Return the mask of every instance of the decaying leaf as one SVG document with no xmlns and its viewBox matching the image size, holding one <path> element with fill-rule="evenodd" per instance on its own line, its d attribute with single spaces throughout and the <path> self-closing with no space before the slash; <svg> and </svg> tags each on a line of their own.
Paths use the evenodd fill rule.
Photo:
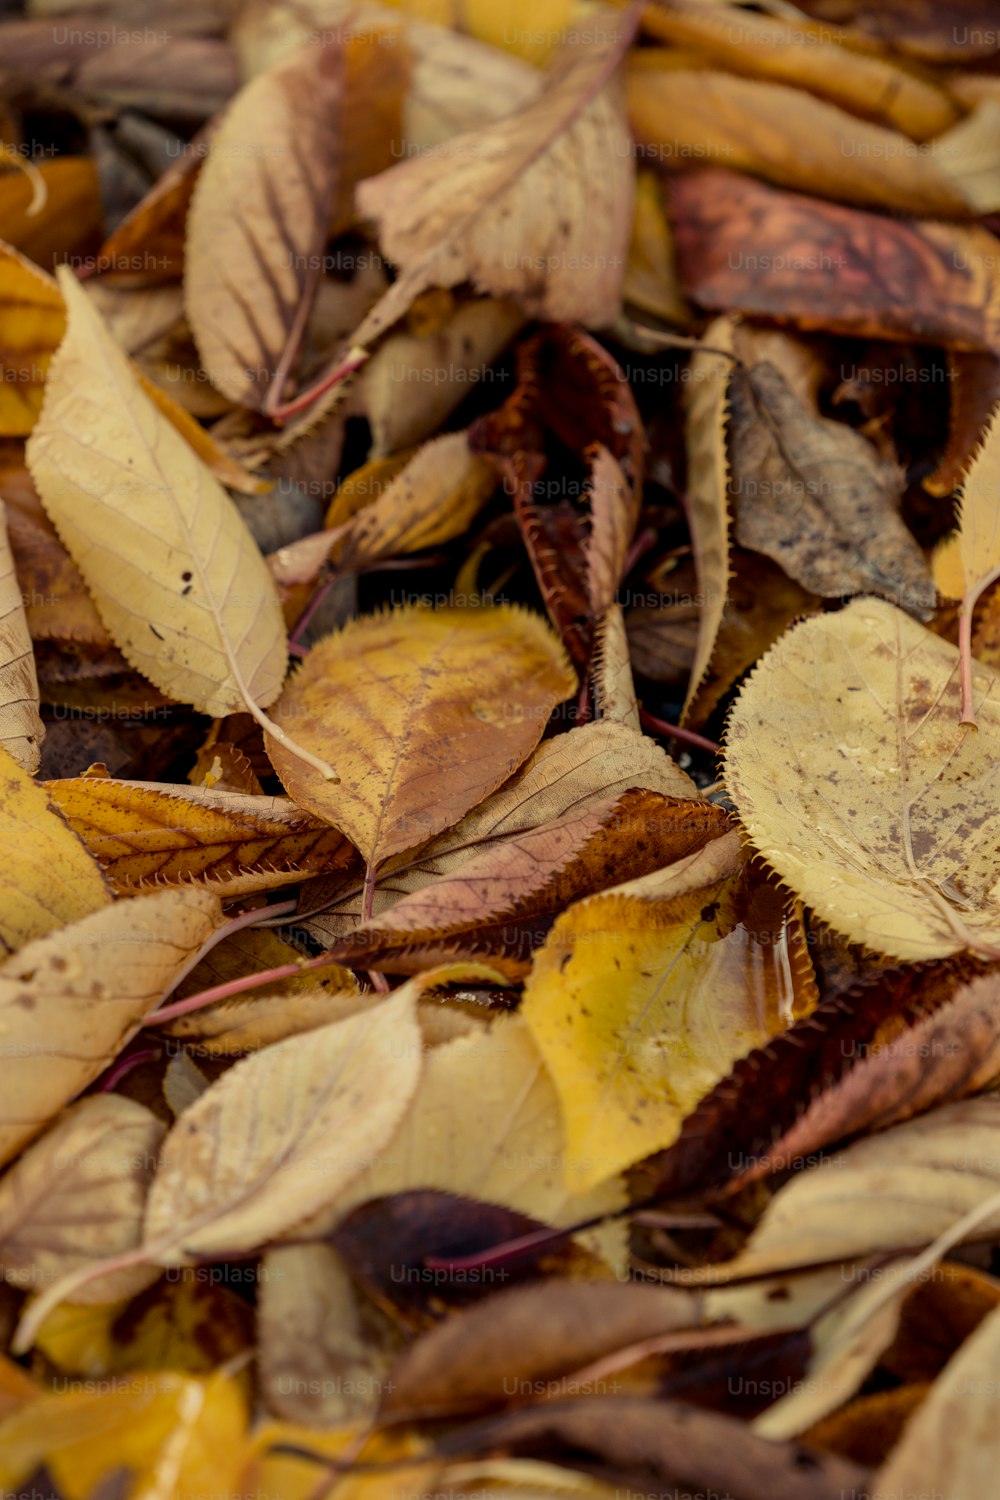
<svg viewBox="0 0 1000 1500">
<path fill-rule="evenodd" d="M 15 573 L 4 508 L 0 500 L 0 743 L 20 765 L 33 774 L 39 767 L 41 746 L 45 731 L 39 713 L 39 693 L 32 645 L 25 611 L 24 598 Z"/>
<path fill-rule="evenodd" d="M 973 610 L 980 596 L 1000 575 L 1000 508 L 997 504 L 997 491 L 1000 484 L 1000 408 L 997 408 L 969 468 L 961 492 L 960 522 L 956 544 L 964 581 L 963 600 L 960 622 L 960 647 L 962 654 L 962 723 L 976 724 L 971 661 L 971 635 Z"/>
<path fill-rule="evenodd" d="M 992 953 L 1000 933 L 997 842 L 1000 814 L 995 766 L 1000 729 L 1000 678 L 985 668 L 974 669 L 979 734 L 959 725 L 959 658 L 957 650 L 884 601 L 862 598 L 840 612 L 808 620 L 784 635 L 749 680 L 729 717 L 725 778 L 751 840 L 772 867 L 826 922 L 876 951 L 907 960 L 942 957 L 969 947 Z M 779 693 L 782 713 L 772 710 Z"/>
</svg>

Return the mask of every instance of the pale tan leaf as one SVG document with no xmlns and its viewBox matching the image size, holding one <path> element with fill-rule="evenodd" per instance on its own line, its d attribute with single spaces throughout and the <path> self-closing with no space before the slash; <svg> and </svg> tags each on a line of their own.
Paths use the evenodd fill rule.
<svg viewBox="0 0 1000 1500">
<path fill-rule="evenodd" d="M 64 1105 L 101 1074 L 140 1023 L 170 989 L 188 961 L 223 920 L 218 898 L 199 890 L 176 890 L 153 894 L 102 909 L 30 943 L 0 967 L 0 1011 L 2 1015 L 2 1055 L 10 1060 L 0 1115 L 0 1162 L 9 1160 Z"/>
<path fill-rule="evenodd" d="M 71 1105 L 40 1140 L 33 1144 L 0 1180 L 0 1265 L 4 1281 L 33 1292 L 77 1267 L 132 1250 L 140 1241 L 146 1196 L 166 1128 L 146 1106 L 116 1094 L 98 1093 Z M 146 1267 L 134 1267 L 90 1283 L 79 1295 L 84 1302 L 119 1301 L 137 1294 L 159 1274 Z"/>
<path fill-rule="evenodd" d="M 636 732 L 641 732 L 638 701 L 635 692 L 624 616 L 620 605 L 613 602 L 598 621 L 595 634 L 595 648 L 592 669 L 592 679 L 597 715 L 602 722 L 617 722 Z"/>
<path fill-rule="evenodd" d="M 961 491 L 957 547 L 964 575 L 964 594 L 978 596 L 996 576 L 1000 565 L 1000 506 L 997 501 L 1000 490 L 1000 405 L 995 410 L 965 476 Z"/>
<path fill-rule="evenodd" d="M 420 1077 L 422 1050 L 412 994 L 400 993 L 370 1011 L 276 1043 L 236 1064 L 183 1114 L 166 1140 L 148 1201 L 145 1238 L 150 1257 L 167 1266 L 183 1264 L 190 1255 L 223 1254 L 264 1246 L 346 1190 L 385 1146 L 408 1106 Z"/>
<path fill-rule="evenodd" d="M 610 452 L 600 444 L 594 444 L 589 490 L 591 527 L 586 549 L 586 588 L 595 615 L 601 615 L 613 605 L 622 579 L 626 559 L 638 516 L 640 496 L 632 490 L 618 462 Z"/>
<path fill-rule="evenodd" d="M 619 310 L 632 216 L 635 168 L 617 86 L 608 83 L 630 37 L 631 25 L 624 15 L 616 27 L 567 45 L 542 97 L 492 125 L 462 134 L 360 186 L 357 199 L 361 212 L 377 221 L 383 252 L 402 269 L 399 279 L 353 334 L 352 346 L 366 347 L 403 315 L 418 294 L 431 285 L 450 287 L 466 281 L 497 297 L 514 297 L 532 316 L 602 325 L 612 321 Z"/>
<path fill-rule="evenodd" d="M 336 824 L 362 852 L 370 871 L 388 857 L 431 838 L 492 792 L 528 757 L 540 738 L 550 711 L 573 691 L 576 679 L 558 642 L 541 618 L 517 607 L 431 609 L 418 604 L 355 620 L 314 647 L 290 683 L 275 710 L 277 724 L 288 727 L 296 740 L 336 763 L 340 781 L 335 787 L 269 737 L 266 746 L 276 769 L 299 805 Z"/>
<path fill-rule="evenodd" d="M 956 1500 L 981 1500 L 995 1485 L 1000 1446 L 995 1416 L 997 1370 L 1000 1359 L 1000 1311 L 994 1310 L 959 1348 L 932 1386 L 926 1398 L 906 1426 L 901 1439 L 872 1481 L 876 1493 L 888 1496 L 938 1492 Z"/>
<path fill-rule="evenodd" d="M 8 535 L 5 509 L 0 499 L 0 743 L 17 762 L 32 775 L 40 765 L 40 750 L 45 731 L 39 712 L 39 692 L 33 651 L 20 584 L 15 571 Z"/>
<path fill-rule="evenodd" d="M 4 749 L 0 748 L 0 851 L 6 888 L 0 918 L 0 950 L 9 952 L 110 903 L 110 889 L 97 862 L 52 805 L 44 789 Z"/>
<path fill-rule="evenodd" d="M 702 347 L 692 357 L 686 399 L 687 425 L 686 430 L 688 474 L 686 491 L 688 520 L 691 533 L 700 598 L 697 643 L 682 720 L 691 719 L 699 686 L 706 676 L 725 610 L 730 569 L 728 492 L 729 468 L 726 445 L 727 394 L 733 362 L 712 350 L 733 351 L 733 320 L 725 317 L 714 320 L 703 336 Z"/>
<path fill-rule="evenodd" d="M 215 387 L 232 400 L 264 410 L 281 403 L 284 383 L 299 349 L 323 267 L 323 250 L 338 199 L 351 200 L 349 136 L 344 128 L 351 52 L 377 59 L 381 76 L 374 78 L 375 94 L 401 87 L 403 50 L 354 40 L 305 45 L 247 84 L 233 101 L 208 147 L 208 155 L 194 190 L 188 221 L 185 284 L 186 309 L 205 371 Z M 355 169 L 374 171 L 389 160 L 386 141 L 381 162 L 354 161 Z"/>
<path fill-rule="evenodd" d="M 1000 677 L 983 667 L 974 674 L 981 728 L 976 733 L 959 724 L 959 655 L 950 645 L 883 600 L 857 599 L 839 613 L 812 618 L 789 631 L 763 660 L 744 688 L 728 720 L 725 779 L 751 841 L 769 863 L 826 923 L 878 952 L 909 960 L 942 957 L 970 946 L 993 952 L 1000 937 L 1000 787 L 995 770 L 1000 748 Z"/>
<path fill-rule="evenodd" d="M 180 436 L 141 391 L 128 364 L 73 275 L 61 268 L 61 288 L 69 313 L 68 333 L 53 362 L 43 411 L 29 445 L 29 464 L 45 505 L 93 595 L 105 625 L 131 664 L 167 693 L 217 717 L 249 706 L 250 699 L 267 707 L 280 690 L 286 660 L 284 628 L 277 596 L 265 564 L 233 503 Z"/>
<path fill-rule="evenodd" d="M 175 1119 L 192 1105 L 210 1085 L 210 1081 L 188 1054 L 182 1050 L 171 1057 L 164 1072 L 161 1087 L 163 1097 Z"/>
<path fill-rule="evenodd" d="M 686 1282 L 721 1282 L 932 1245 L 965 1215 L 994 1204 L 969 1237 L 989 1240 L 1000 1230 L 1000 1158 L 996 1150 L 996 1133 L 1000 1119 L 1000 1098 L 990 1095 L 948 1105 L 860 1141 L 797 1174 L 775 1195 L 744 1250 L 732 1261 L 681 1274 L 677 1278 Z"/>
<path fill-rule="evenodd" d="M 310 1224 L 310 1232 L 335 1225 L 355 1206 L 370 1199 L 418 1188 L 431 1188 L 502 1205 L 557 1226 L 615 1210 L 625 1202 L 623 1184 L 616 1178 L 585 1194 L 568 1193 L 564 1184 L 566 1146 L 556 1094 L 543 1061 L 520 1017 L 500 1017 L 486 1033 L 460 1037 L 428 1052 L 422 1081 L 413 1104 L 394 1137 L 375 1161 Z M 624 1239 L 619 1226 L 612 1225 L 583 1236 L 587 1244 L 620 1265 Z"/>
</svg>

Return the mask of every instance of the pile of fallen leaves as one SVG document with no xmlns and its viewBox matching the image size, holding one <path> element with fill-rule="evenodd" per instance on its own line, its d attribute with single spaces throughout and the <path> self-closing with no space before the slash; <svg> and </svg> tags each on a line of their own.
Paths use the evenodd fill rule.
<svg viewBox="0 0 1000 1500">
<path fill-rule="evenodd" d="M 3 1494 L 73 1500 L 597 1500 L 680 1495 L 742 1500 L 987 1499 L 1000 1461 L 1000 1028 L 1000 31 L 990 5 L 826 0 L 755 10 L 708 0 L 399 0 L 109 1 L 84 14 L 32 0 L 0 25 L 0 1304 L 0 1472 Z"/>
</svg>

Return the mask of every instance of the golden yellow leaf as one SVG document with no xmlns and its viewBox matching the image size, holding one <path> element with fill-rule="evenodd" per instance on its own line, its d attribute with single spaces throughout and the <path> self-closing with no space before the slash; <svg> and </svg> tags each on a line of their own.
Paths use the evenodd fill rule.
<svg viewBox="0 0 1000 1500">
<path fill-rule="evenodd" d="M 128 1493 L 137 1500 L 225 1500 L 236 1493 L 240 1472 L 247 1459 L 247 1407 L 240 1385 L 222 1371 L 203 1380 L 165 1371 L 108 1382 L 108 1388 L 70 1390 L 64 1393 L 46 1394 L 0 1424 L 0 1484 L 19 1489 L 44 1463 L 64 1500 L 90 1500 L 103 1479 L 123 1468 L 134 1476 Z"/>
<path fill-rule="evenodd" d="M 28 462 L 45 506 L 89 588 L 105 626 L 129 662 L 164 692 L 216 717 L 246 708 L 262 723 L 269 723 L 263 710 L 279 694 L 286 664 L 286 641 L 280 603 L 268 569 L 234 503 L 181 436 L 143 392 L 127 360 L 72 274 L 61 266 L 60 285 L 68 312 L 68 331 L 50 370 L 43 411 L 29 442 Z"/>
<path fill-rule="evenodd" d="M 689 313 L 682 294 L 675 264 L 671 232 L 664 209 L 660 182 L 652 170 L 642 169 L 638 172 L 632 234 L 624 285 L 624 298 L 627 303 L 666 321 L 683 325 L 688 321 Z"/>
<path fill-rule="evenodd" d="M 566 1185 L 580 1193 L 676 1140 L 685 1117 L 740 1058 L 809 1012 L 818 999 L 801 923 L 778 888 L 746 869 L 668 900 L 617 893 L 596 896 L 572 906 L 559 917 L 534 960 L 521 1011 L 559 1094 L 567 1134 Z M 631 884 L 649 891 L 660 872 Z"/>
<path fill-rule="evenodd" d="M 147 888 L 204 881 L 220 897 L 273 888 L 312 875 L 345 867 L 355 855 L 347 839 L 285 799 L 104 777 L 82 777 L 46 783 L 51 801 L 98 861 L 115 890 L 130 894 Z"/>
<path fill-rule="evenodd" d="M 276 721 L 304 745 L 336 764 L 341 781 L 332 787 L 284 747 L 267 738 L 268 754 L 295 801 L 341 829 L 361 851 L 371 872 L 389 856 L 423 842 L 450 825 L 500 785 L 535 748 L 551 710 L 575 689 L 575 677 L 555 636 L 541 618 L 511 605 L 489 609 L 432 608 L 416 605 L 357 620 L 315 645 L 275 707 Z"/>
<path fill-rule="evenodd" d="M 888 56 L 851 45 L 850 34 L 798 12 L 790 16 L 753 12 L 727 4 L 705 4 L 698 0 L 664 0 L 644 10 L 643 30 L 678 47 L 693 47 L 735 73 L 778 80 L 827 98 L 866 118 L 881 118 L 917 142 L 954 126 L 960 115 L 947 92 L 936 82 Z"/>
<path fill-rule="evenodd" d="M 422 1047 L 412 994 L 398 994 L 372 1010 L 274 1044 L 234 1065 L 179 1119 L 164 1144 L 148 1203 L 145 1235 L 149 1256 L 167 1266 L 184 1264 L 189 1255 L 222 1255 L 266 1244 L 343 1192 L 387 1143 L 409 1104 L 421 1075 Z"/>
<path fill-rule="evenodd" d="M 570 21 L 576 7 L 576 0 L 508 0 L 500 7 L 487 0 L 457 0 L 457 23 L 459 29 L 494 47 L 500 47 L 536 65 L 543 64 L 571 28 Z M 613 20 L 614 12 L 604 11 L 609 21 Z"/>
<path fill-rule="evenodd" d="M 0 1264 L 5 1282 L 33 1291 L 79 1266 L 133 1249 L 139 1242 L 147 1192 L 166 1127 L 145 1106 L 117 1094 L 97 1093 L 69 1107 L 41 1139 L 32 1144 L 0 1180 Z M 113 1302 L 136 1293 L 159 1274 L 145 1267 L 136 1267 L 89 1284 L 82 1295 L 84 1301 Z"/>
<path fill-rule="evenodd" d="M 10 245 L 0 241 L 0 436 L 23 436 L 30 432 L 41 409 L 46 375 L 51 358 L 64 334 L 65 322 L 62 299 L 52 279 Z"/>
<path fill-rule="evenodd" d="M 690 365 L 690 380 L 686 393 L 687 505 L 700 598 L 697 644 L 682 719 L 685 723 L 695 716 L 698 689 L 707 674 L 725 610 L 730 572 L 729 515 L 728 504 L 729 466 L 726 445 L 727 395 L 733 362 L 713 350 L 733 353 L 734 320 L 721 316 L 703 333 L 702 347 L 693 354 Z"/>
<path fill-rule="evenodd" d="M 628 83 L 629 116 L 642 154 L 668 162 L 713 159 L 787 187 L 851 203 L 916 215 L 973 216 L 1000 208 L 1000 143 L 994 119 L 967 120 L 922 149 L 899 132 L 870 122 L 798 88 L 702 69 L 654 68 L 655 58 L 647 53 L 630 69 Z"/>
<path fill-rule="evenodd" d="M 11 951 L 110 903 L 110 890 L 98 864 L 54 808 L 43 787 L 33 782 L 29 774 L 0 746 L 0 850 L 6 886 L 0 920 L 0 950 Z"/>
<path fill-rule="evenodd" d="M 190 1374 L 206 1374 L 254 1345 L 254 1316 L 249 1303 L 227 1285 L 249 1287 L 261 1279 L 256 1265 L 184 1268 L 168 1274 L 157 1286 L 126 1304 L 62 1304 L 49 1315 L 39 1333 L 37 1346 L 59 1372 L 93 1378 L 120 1375 L 132 1370 L 179 1371 Z"/>
<path fill-rule="evenodd" d="M 498 297 L 514 297 L 532 316 L 602 325 L 618 314 L 632 217 L 635 167 L 617 85 L 608 84 L 630 36 L 630 18 L 624 13 L 614 24 L 568 41 L 541 97 L 495 123 L 457 136 L 359 186 L 359 211 L 378 222 L 383 252 L 402 270 L 398 279 L 356 330 L 351 346 L 366 347 L 406 312 L 416 296 L 431 285 L 451 287 L 470 280 L 477 289 Z"/>
<path fill-rule="evenodd" d="M 8 1161 L 66 1104 L 102 1072 L 143 1019 L 169 990 L 188 960 L 223 921 L 218 898 L 200 890 L 170 890 L 98 910 L 26 946 L 0 966 L 0 1055 L 9 1060 L 0 1110 L 0 1163 Z"/>
<path fill-rule="evenodd" d="M 39 693 L 33 650 L 20 583 L 16 573 L 8 535 L 5 509 L 0 499 L 0 744 L 30 775 L 37 771 L 40 763 L 40 749 L 45 732 L 39 712 Z"/>
<path fill-rule="evenodd" d="M 557 1226 L 616 1210 L 626 1201 L 621 1180 L 612 1178 L 586 1194 L 568 1190 L 564 1176 L 567 1149 L 556 1090 L 523 1019 L 516 1016 L 498 1018 L 487 1031 L 459 1037 L 429 1051 L 417 1096 L 397 1132 L 372 1165 L 329 1203 L 308 1228 L 325 1232 L 359 1203 L 378 1197 L 419 1188 L 431 1188 L 502 1205 Z M 611 1225 L 580 1237 L 593 1249 L 620 1265 L 624 1242 L 620 1225 Z"/>
<path fill-rule="evenodd" d="M 959 725 L 959 656 L 956 649 L 886 602 L 864 597 L 836 613 L 812 618 L 789 631 L 765 657 L 743 689 L 729 719 L 724 778 L 751 841 L 794 891 L 830 926 L 880 953 L 915 960 L 942 957 L 971 946 L 995 954 L 1000 937 L 1000 783 L 995 772 L 1000 750 L 1000 676 L 978 666 L 975 675 L 979 733 Z"/>
</svg>

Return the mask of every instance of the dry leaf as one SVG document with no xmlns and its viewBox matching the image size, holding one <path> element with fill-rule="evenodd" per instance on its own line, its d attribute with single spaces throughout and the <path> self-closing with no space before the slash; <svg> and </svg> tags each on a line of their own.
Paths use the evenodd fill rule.
<svg viewBox="0 0 1000 1500">
<path fill-rule="evenodd" d="M 418 294 L 431 285 L 450 287 L 465 281 L 496 297 L 514 296 L 528 313 L 553 320 L 601 325 L 612 321 L 619 309 L 632 215 L 634 164 L 617 89 L 607 84 L 630 38 L 635 16 L 625 13 L 612 30 L 595 29 L 592 39 L 568 45 L 541 98 L 490 126 L 461 134 L 359 187 L 358 210 L 378 223 L 383 251 L 401 270 L 400 278 L 357 329 L 350 343 L 364 348 L 402 316 Z"/>
<path fill-rule="evenodd" d="M 959 659 L 957 650 L 884 601 L 861 599 L 840 612 L 808 620 L 783 636 L 750 678 L 731 713 L 727 739 L 725 778 L 751 840 L 771 865 L 825 922 L 876 951 L 905 959 L 939 958 L 971 946 L 994 955 L 1000 928 L 996 840 L 1000 807 L 995 767 L 1000 729 L 1000 678 L 983 667 L 975 672 L 979 734 L 959 725 Z"/>
<path fill-rule="evenodd" d="M 0 241 L 0 436 L 25 435 L 31 431 L 42 405 L 43 391 L 50 360 L 64 333 L 65 323 L 62 299 L 51 280 L 13 247 Z"/>
<path fill-rule="evenodd" d="M 108 904 L 111 893 L 99 866 L 52 805 L 44 790 L 0 747 L 0 845 L 6 884 L 0 923 L 0 949 L 9 952 Z"/>
<path fill-rule="evenodd" d="M 558 1090 L 567 1136 L 566 1183 L 579 1193 L 676 1140 L 684 1118 L 740 1057 L 809 1012 L 817 1000 L 811 965 L 801 934 L 801 919 L 777 886 L 744 869 L 721 877 L 708 867 L 700 885 L 693 876 L 699 865 L 708 866 L 715 852 L 711 846 L 676 866 L 570 907 L 558 919 L 532 966 L 521 1011 Z M 670 882 L 689 872 L 687 887 L 671 899 Z"/>
<path fill-rule="evenodd" d="M 69 1107 L 42 1139 L 35 1142 L 0 1180 L 0 1264 L 5 1282 L 34 1291 L 77 1267 L 129 1251 L 140 1243 L 145 1201 L 166 1127 L 143 1105 L 116 1094 L 97 1093 Z M 157 1271 L 135 1267 L 90 1284 L 80 1294 L 83 1301 L 116 1302 L 135 1294 L 156 1279 Z"/>
<path fill-rule="evenodd" d="M 274 1044 L 234 1065 L 180 1118 L 164 1144 L 148 1202 L 145 1235 L 148 1256 L 163 1265 L 181 1265 L 192 1255 L 223 1255 L 268 1244 L 346 1190 L 385 1145 L 405 1113 L 421 1076 L 421 1044 L 412 995 L 401 993 L 370 1011 Z M 247 1118 L 255 1121 L 248 1135 Z"/>
<path fill-rule="evenodd" d="M 742 546 L 767 554 L 804 588 L 820 596 L 841 597 L 854 593 L 873 593 L 887 598 L 926 620 L 935 606 L 935 590 L 921 550 L 898 514 L 903 474 L 856 430 L 819 416 L 797 398 L 777 368 L 766 361 L 733 373 L 729 389 L 731 477 L 729 490 L 735 513 L 737 539 Z"/>
<path fill-rule="evenodd" d="M 394 1137 L 373 1164 L 312 1223 L 308 1232 L 324 1233 L 359 1203 L 416 1188 L 432 1188 L 505 1206 L 559 1227 L 600 1214 L 611 1214 L 625 1202 L 621 1182 L 611 1179 L 587 1194 L 571 1194 L 564 1186 L 565 1141 L 557 1097 L 541 1056 L 520 1017 L 500 1017 L 486 1033 L 460 1037 L 428 1052 L 418 1094 Z M 619 1264 L 622 1256 L 622 1235 L 617 1225 L 582 1235 L 584 1242 Z M 502 1284 L 499 1270 L 491 1274 Z"/>
<path fill-rule="evenodd" d="M 962 487 L 956 547 L 961 564 L 964 584 L 962 609 L 960 617 L 960 647 L 962 654 L 962 695 L 961 720 L 963 724 L 976 724 L 971 662 L 971 634 L 973 609 L 981 594 L 1000 578 L 1000 508 L 997 504 L 997 490 L 1000 483 L 1000 407 L 998 407 L 970 464 Z"/>
<path fill-rule="evenodd" d="M 159 893 L 98 910 L 28 944 L 0 967 L 0 1007 L 4 1013 L 2 1054 L 17 1064 L 8 1069 L 0 1132 L 0 1161 L 9 1161 L 63 1106 L 100 1075 L 141 1022 L 170 989 L 185 966 L 223 920 L 217 898 L 206 892 L 185 890 Z"/>
<path fill-rule="evenodd" d="M 389 856 L 421 843 L 448 826 L 499 786 L 535 747 L 551 710 L 572 692 L 576 681 L 558 644 L 541 619 L 516 608 L 434 610 L 418 604 L 355 621 L 314 647 L 275 707 L 276 720 L 299 741 L 336 763 L 340 780 L 334 788 L 268 737 L 268 753 L 296 802 L 339 827 L 361 851 L 371 872 Z"/>
<path fill-rule="evenodd" d="M 377 920 L 404 898 L 433 884 L 457 876 L 471 859 L 492 849 L 499 853 L 508 842 L 589 810 L 608 799 L 616 801 L 630 788 L 645 788 L 673 798 L 694 798 L 694 784 L 653 740 L 626 726 L 606 721 L 577 728 L 542 743 L 516 776 L 450 828 L 442 832 L 415 858 L 400 856 L 386 862 L 374 894 L 372 911 Z M 335 899 L 328 910 L 312 919 L 310 930 L 322 941 L 331 942 L 349 936 L 362 917 L 362 897 L 359 889 Z"/>
<path fill-rule="evenodd" d="M 100 864 L 116 892 L 130 893 L 150 887 L 204 881 L 219 897 L 270 889 L 308 876 L 346 867 L 355 856 L 347 840 L 285 799 L 246 795 L 180 786 L 90 776 L 45 784 L 52 802 Z"/>
<path fill-rule="evenodd" d="M 0 499 L 0 744 L 31 775 L 38 770 L 45 729 L 39 714 L 39 694 L 33 649 L 26 616 L 24 598 L 15 569 L 9 541 L 5 509 Z"/>
<path fill-rule="evenodd" d="M 43 411 L 29 444 L 29 464 L 45 505 L 93 595 L 105 625 L 130 662 L 162 690 L 216 716 L 247 708 L 263 723 L 263 710 L 279 693 L 287 656 L 280 602 L 263 560 L 232 501 L 139 387 L 127 362 L 74 277 L 63 268 L 59 279 L 69 316 L 68 333 L 53 362 Z M 134 513 L 140 496 L 144 502 L 141 520 Z"/>
</svg>

